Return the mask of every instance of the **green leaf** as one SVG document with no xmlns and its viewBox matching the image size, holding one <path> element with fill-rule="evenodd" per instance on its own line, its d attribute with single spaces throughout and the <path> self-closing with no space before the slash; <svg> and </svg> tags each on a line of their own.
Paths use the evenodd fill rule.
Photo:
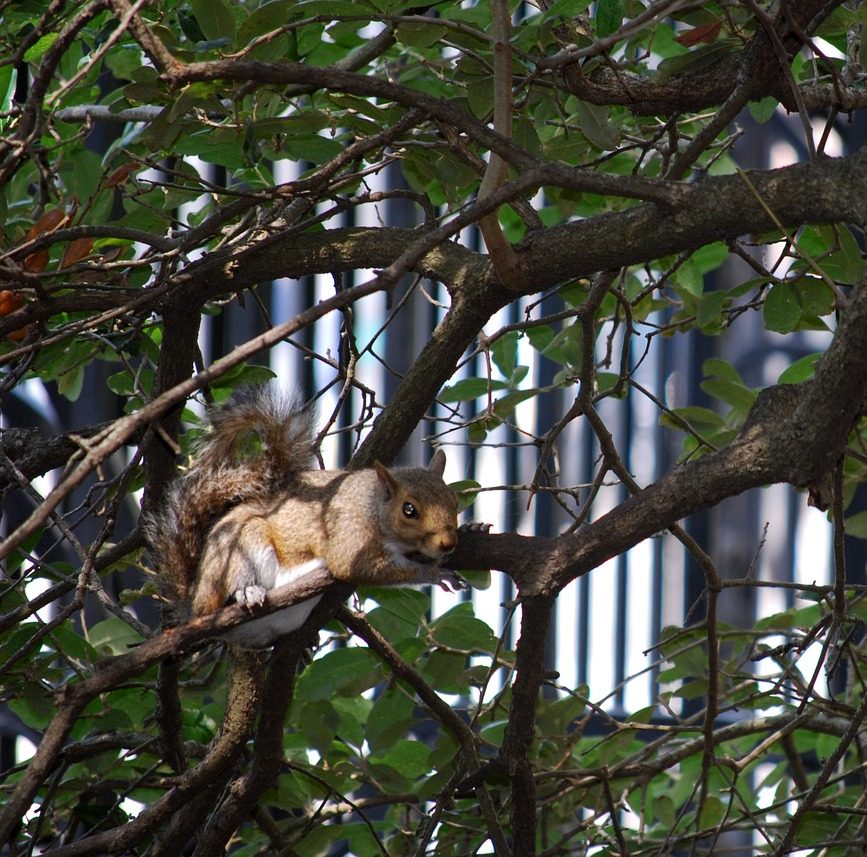
<svg viewBox="0 0 867 857">
<path fill-rule="evenodd" d="M 543 353 L 547 357 L 564 366 L 577 368 L 581 367 L 583 356 L 582 350 L 583 332 L 579 321 L 568 325 L 558 332 Z"/>
<path fill-rule="evenodd" d="M 232 5 L 226 0 L 190 0 L 192 10 L 198 24 L 205 37 L 210 40 L 225 39 L 228 44 L 232 44 L 235 38 L 236 24 Z"/>
<path fill-rule="evenodd" d="M 377 683 L 381 675 L 378 662 L 368 649 L 352 647 L 329 652 L 321 658 L 316 659 L 299 678 L 295 697 L 302 701 L 328 699 L 337 694 L 352 695 L 361 693 Z"/>
<path fill-rule="evenodd" d="M 462 603 L 445 613 L 431 624 L 431 634 L 435 642 L 453 650 L 480 652 L 493 652 L 497 645 L 497 640 L 489 626 L 474 616 L 471 603 Z"/>
<path fill-rule="evenodd" d="M 380 838 L 386 833 L 382 828 L 382 822 L 378 831 L 369 821 L 342 824 L 340 832 L 341 839 L 345 837 L 348 847 L 347 852 L 354 857 L 382 857 L 383 851 Z M 311 853 L 320 855 L 328 852 L 327 848 L 322 848 Z M 407 853 L 405 850 L 400 853 Z"/>
<path fill-rule="evenodd" d="M 705 294 L 698 302 L 698 307 L 697 320 L 698 324 L 701 328 L 705 328 L 710 325 L 719 324 L 722 319 L 722 311 L 727 298 L 724 292 L 719 291 L 716 291 Z"/>
<path fill-rule="evenodd" d="M 57 627 L 52 633 L 57 649 L 62 651 L 64 655 L 81 663 L 98 661 L 99 654 L 87 639 L 78 631 L 68 624 L 64 624 Z M 134 639 L 132 644 L 137 644 L 141 639 Z"/>
<path fill-rule="evenodd" d="M 748 412 L 755 400 L 757 393 L 737 383 L 720 379 L 709 379 L 701 383 L 701 389 L 711 396 L 731 406 L 736 412 L 744 415 Z"/>
<path fill-rule="evenodd" d="M 699 268 L 691 259 L 687 259 L 673 274 L 672 279 L 677 288 L 679 294 L 683 296 L 685 300 L 691 297 L 695 297 L 700 298 L 704 292 L 704 277 Z M 687 310 L 693 305 L 687 302 L 686 306 Z"/>
<path fill-rule="evenodd" d="M 612 125 L 610 119 L 610 112 L 607 107 L 594 105 L 584 101 L 577 101 L 577 112 L 579 119 L 581 132 L 591 144 L 603 151 L 611 151 L 619 145 L 620 136 L 617 130 Z"/>
<path fill-rule="evenodd" d="M 184 87 L 178 94 L 168 113 L 168 119 L 172 122 L 183 118 L 185 114 L 192 112 L 194 108 L 222 110 L 217 95 L 217 89 L 209 82 L 195 82 Z M 199 138 L 199 146 L 194 150 L 187 150 L 191 153 L 197 153 L 204 147 L 206 138 L 203 136 Z"/>
<path fill-rule="evenodd" d="M 430 600 L 428 595 L 421 591 L 403 588 L 381 588 L 374 589 L 376 601 L 381 605 L 377 609 L 394 614 L 410 625 L 417 627 L 425 620 L 430 609 Z"/>
<path fill-rule="evenodd" d="M 533 348 L 543 354 L 551 344 L 554 339 L 555 335 L 554 329 L 547 325 L 531 326 L 525 331 L 528 339 Z"/>
<path fill-rule="evenodd" d="M 297 717 L 292 718 L 297 722 L 297 727 L 304 736 L 307 746 L 323 752 L 327 751 L 333 741 L 337 731 L 340 720 L 339 715 L 329 700 L 325 699 L 316 699 L 300 704 L 296 703 Z"/>
<path fill-rule="evenodd" d="M 683 430 L 684 424 L 676 419 L 673 415 L 679 416 L 695 429 L 700 432 L 715 431 L 725 427 L 725 422 L 719 413 L 711 409 L 698 406 L 683 406 L 685 407 L 672 409 L 672 413 L 662 413 L 660 417 L 660 424 L 672 428 Z"/>
<path fill-rule="evenodd" d="M 764 323 L 767 329 L 779 333 L 790 333 L 795 330 L 801 316 L 801 309 L 792 288 L 786 283 L 778 283 L 769 290 L 763 305 L 763 311 Z"/>
<path fill-rule="evenodd" d="M 356 748 L 361 748 L 364 741 L 364 726 L 372 706 L 372 701 L 360 696 L 351 697 L 343 696 L 338 696 L 331 699 L 331 704 L 338 713 L 339 717 L 338 730 L 339 737 L 345 742 Z"/>
<path fill-rule="evenodd" d="M 485 378 L 472 377 L 461 380 L 452 385 L 444 387 L 438 398 L 445 403 L 471 400 L 488 394 L 489 390 L 508 389 L 508 385 L 500 381 L 490 381 Z"/>
<path fill-rule="evenodd" d="M 586 10 L 590 4 L 589 0 L 555 0 L 555 2 L 546 6 L 542 14 L 542 19 L 548 19 L 563 18 L 569 20 L 573 19 Z"/>
<path fill-rule="evenodd" d="M 853 536 L 863 539 L 867 539 L 867 511 L 861 511 L 845 519 L 845 525 L 846 535 Z"/>
<path fill-rule="evenodd" d="M 106 64 L 114 76 L 120 80 L 134 80 L 134 73 L 141 69 L 143 60 L 141 51 L 138 45 L 133 46 L 123 45 L 117 50 L 108 54 L 105 59 Z"/>
<path fill-rule="evenodd" d="M 37 682 L 27 682 L 22 686 L 19 697 L 9 700 L 8 706 L 28 727 L 40 730 L 44 729 L 55 713 L 56 707 L 53 696 L 47 692 L 46 688 Z"/>
<path fill-rule="evenodd" d="M 691 255 L 689 260 L 698 270 L 703 275 L 711 272 L 717 269 L 725 262 L 729 255 L 729 247 L 723 242 L 713 242 L 702 247 L 697 250 Z"/>
<path fill-rule="evenodd" d="M 183 125 L 182 121 L 169 121 L 169 108 L 165 108 L 158 116 L 151 120 L 142 135 L 141 140 L 142 144 L 151 148 L 156 151 L 163 151 L 171 148 L 176 142 L 180 136 Z M 141 100 L 147 101 L 147 97 Z"/>
<path fill-rule="evenodd" d="M 5 66 L 0 69 L 0 111 L 6 113 L 10 111 L 17 83 L 17 69 L 11 66 Z"/>
<path fill-rule="evenodd" d="M 57 378 L 57 388 L 58 392 L 70 401 L 76 401 L 80 395 L 83 388 L 86 367 L 83 365 L 71 366 L 68 371 L 60 373 Z"/>
<path fill-rule="evenodd" d="M 836 306 L 836 297 L 834 291 L 827 282 L 817 277 L 806 276 L 801 278 L 794 283 L 795 294 L 803 313 L 820 317 L 832 313 Z"/>
<path fill-rule="evenodd" d="M 372 753 L 370 760 L 376 763 L 387 765 L 407 778 L 415 779 L 430 772 L 430 749 L 423 742 L 404 739 L 396 741 L 385 753 Z"/>
<path fill-rule="evenodd" d="M 311 781 L 309 777 L 293 770 L 283 770 L 279 776 L 276 787 L 276 793 L 279 805 L 289 811 L 305 809 L 309 801 L 315 797 L 322 797 L 314 794 L 311 788 Z"/>
<path fill-rule="evenodd" d="M 346 145 L 344 141 L 316 134 L 289 136 L 282 141 L 282 151 L 292 156 L 294 160 L 307 161 L 316 164 L 324 163 L 342 153 Z"/>
<path fill-rule="evenodd" d="M 427 682 L 436 690 L 446 693 L 461 693 L 467 690 L 466 670 L 467 660 L 464 654 L 436 649 L 428 656 L 423 665 L 421 671 Z"/>
<path fill-rule="evenodd" d="M 518 342 L 520 335 L 517 330 L 511 330 L 495 340 L 491 348 L 491 357 L 504 378 L 510 380 L 518 363 Z"/>
<path fill-rule="evenodd" d="M 57 40 L 60 34 L 57 32 L 49 32 L 39 38 L 24 54 L 23 58 L 25 62 L 32 63 L 37 63 L 42 57 L 54 44 Z"/>
<path fill-rule="evenodd" d="M 369 745 L 374 752 L 389 747 L 396 741 L 410 732 L 416 723 L 414 696 L 399 686 L 393 685 L 384 691 L 374 703 L 366 722 L 365 735 Z"/>
<path fill-rule="evenodd" d="M 588 288 L 589 282 L 585 279 L 580 280 L 574 280 L 563 285 L 558 289 L 558 293 L 571 307 L 577 307 L 584 303 L 588 295 Z"/>
<path fill-rule="evenodd" d="M 763 124 L 771 119 L 779 103 L 777 99 L 771 96 L 767 96 L 758 101 L 752 101 L 748 103 L 748 109 L 753 118 L 757 123 Z"/>
<path fill-rule="evenodd" d="M 541 709 L 538 716 L 537 725 L 539 733 L 546 736 L 566 736 L 572 729 L 575 722 L 585 713 L 587 704 L 584 696 L 588 692 L 586 687 L 578 690 L 583 696 L 573 695 L 567 696 Z"/>
<path fill-rule="evenodd" d="M 813 377 L 815 366 L 822 354 L 817 352 L 806 355 L 793 362 L 789 367 L 782 372 L 776 382 L 782 384 L 800 383 Z"/>
<path fill-rule="evenodd" d="M 424 592 L 403 588 L 383 588 L 373 589 L 373 597 L 381 605 L 368 612 L 368 621 L 393 644 L 398 644 L 405 639 L 417 637 L 419 627 L 424 620 L 430 607 L 430 599 Z"/>
<path fill-rule="evenodd" d="M 118 655 L 127 653 L 129 649 L 139 644 L 143 641 L 141 636 L 128 624 L 119 618 L 111 617 L 99 622 L 90 629 L 87 636 L 88 641 L 93 648 L 103 654 Z"/>
<path fill-rule="evenodd" d="M 595 13 L 596 33 L 598 37 L 603 38 L 613 33 L 620 27 L 623 17 L 623 6 L 621 0 L 598 0 Z"/>
<path fill-rule="evenodd" d="M 705 377 L 716 377 L 744 387 L 746 385 L 741 376 L 730 362 L 719 358 L 709 358 L 702 363 L 702 372 Z"/>
<path fill-rule="evenodd" d="M 707 795 L 701 808 L 699 819 L 699 827 L 706 828 L 714 827 L 720 823 L 725 816 L 726 806 L 719 798 L 713 795 Z"/>
<path fill-rule="evenodd" d="M 398 25 L 397 32 L 398 41 L 408 46 L 422 49 L 431 47 L 439 43 L 449 32 L 447 27 L 437 24 L 434 18 L 428 24 L 415 21 L 407 22 L 402 22 Z"/>
<path fill-rule="evenodd" d="M 540 395 L 540 391 L 536 389 L 514 391 L 498 398 L 493 405 L 493 411 L 496 416 L 501 419 L 505 419 L 514 412 L 515 408 L 524 401 L 534 398 Z"/>
<path fill-rule="evenodd" d="M 596 376 L 596 386 L 600 393 L 606 393 L 615 389 L 621 380 L 620 376 L 616 373 L 612 372 L 598 372 Z M 621 394 L 625 394 L 625 386 Z"/>
<path fill-rule="evenodd" d="M 777 614 L 764 620 L 758 620 L 755 625 L 756 629 L 763 630 L 782 628 L 798 628 L 807 629 L 812 627 L 818 622 L 822 615 L 822 609 L 817 603 L 811 605 Z"/>
<path fill-rule="evenodd" d="M 653 810 L 656 817 L 668 828 L 673 830 L 678 820 L 678 809 L 671 797 L 665 794 L 662 794 L 653 800 Z"/>
<path fill-rule="evenodd" d="M 832 279 L 840 283 L 856 286 L 863 282 L 865 271 L 865 263 L 864 254 L 849 228 L 843 225 L 835 225 L 833 228 L 840 248 L 829 257 L 822 260 L 821 265 L 823 271 Z"/>
</svg>

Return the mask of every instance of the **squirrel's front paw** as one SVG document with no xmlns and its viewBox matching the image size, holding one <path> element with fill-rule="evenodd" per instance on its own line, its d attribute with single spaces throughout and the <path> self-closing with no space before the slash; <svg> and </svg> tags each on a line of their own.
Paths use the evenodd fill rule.
<svg viewBox="0 0 867 857">
<path fill-rule="evenodd" d="M 267 591 L 262 585 L 250 585 L 239 589 L 234 592 L 234 601 L 248 609 L 252 609 L 260 607 L 264 605 L 266 600 Z"/>
<path fill-rule="evenodd" d="M 469 584 L 460 574 L 452 570 L 445 569 L 441 571 L 441 577 L 437 584 L 447 592 L 457 591 L 469 589 Z"/>
<path fill-rule="evenodd" d="M 478 522 L 468 522 L 458 526 L 458 533 L 489 533 L 492 526 L 490 523 Z"/>
</svg>

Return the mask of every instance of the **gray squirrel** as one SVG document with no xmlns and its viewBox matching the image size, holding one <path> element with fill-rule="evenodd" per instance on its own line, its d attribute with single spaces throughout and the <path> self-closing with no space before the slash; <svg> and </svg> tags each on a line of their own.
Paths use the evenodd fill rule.
<svg viewBox="0 0 867 857">
<path fill-rule="evenodd" d="M 210 428 L 199 445 L 188 470 L 171 484 L 161 510 L 149 516 L 144 527 L 161 577 L 169 589 L 169 597 L 197 616 L 214 612 L 232 600 L 253 610 L 264 603 L 268 591 L 296 580 L 317 569 L 326 568 L 336 580 L 356 585 L 400 585 L 437 584 L 448 590 L 467 586 L 458 573 L 437 566 L 457 545 L 457 497 L 442 479 L 446 461 L 444 452 L 437 449 L 428 468 L 388 468 L 377 462 L 371 470 L 318 470 L 314 465 L 310 416 L 264 385 L 211 412 Z M 261 648 L 301 626 L 319 600 L 318 596 L 238 626 L 226 635 L 230 641 L 246 648 Z"/>
</svg>

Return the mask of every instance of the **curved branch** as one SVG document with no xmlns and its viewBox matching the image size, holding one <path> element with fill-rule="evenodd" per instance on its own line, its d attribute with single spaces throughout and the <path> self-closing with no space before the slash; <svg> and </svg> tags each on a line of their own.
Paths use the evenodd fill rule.
<svg viewBox="0 0 867 857">
<path fill-rule="evenodd" d="M 667 190 L 671 205 L 648 203 L 534 232 L 516 248 L 535 278 L 524 287 L 526 295 L 592 273 L 651 261 L 710 243 L 775 229 L 780 222 L 783 226 L 867 221 L 867 149 L 845 158 L 820 160 L 775 170 L 757 170 L 742 174 L 710 177 L 697 184 L 658 183 Z M 305 234 L 284 233 L 260 244 L 213 253 L 191 265 L 174 280 L 172 292 L 182 292 L 184 301 L 209 299 L 269 279 L 388 266 L 414 242 L 424 239 L 425 231 L 379 227 L 360 227 Z M 422 256 L 412 270 L 451 285 L 471 283 L 488 269 L 486 258 L 453 242 L 443 242 Z M 562 164 L 549 167 L 497 190 L 507 198 L 511 187 L 530 188 L 548 184 L 581 187 L 583 174 Z M 562 173 L 574 174 L 573 186 Z M 499 203 L 499 195 L 489 198 Z"/>
<path fill-rule="evenodd" d="M 785 168 L 708 178 L 692 187 L 680 205 L 667 211 L 654 204 L 642 204 L 629 209 L 570 223 L 528 236 L 518 251 L 530 254 L 527 263 L 534 272 L 536 290 L 571 279 L 588 276 L 600 270 L 612 270 L 682 252 L 710 243 L 773 230 L 780 224 L 787 226 L 867 221 L 867 149 L 846 158 L 821 160 Z"/>
<path fill-rule="evenodd" d="M 850 429 L 863 408 L 867 391 L 867 283 L 856 288 L 829 349 L 818 362 L 812 382 L 769 388 L 760 394 L 739 436 L 727 447 L 674 470 L 576 534 L 553 538 L 531 538 L 512 534 L 492 535 L 464 533 L 451 562 L 457 567 L 502 569 L 513 575 L 523 596 L 556 593 L 571 581 L 688 516 L 752 488 L 780 482 L 811 488 L 825 478 L 843 453 Z"/>
<path fill-rule="evenodd" d="M 494 95 L 493 118 L 494 129 L 509 140 L 512 136 L 513 112 L 511 32 L 511 14 L 507 0 L 492 0 L 493 70 L 493 85 Z M 495 271 L 501 283 L 508 288 L 521 291 L 525 278 L 519 258 L 504 234 L 499 220 L 498 209 L 480 218 L 478 224 Z M 507 165 L 499 154 L 492 151 L 478 193 L 478 199 L 483 200 L 494 192 L 507 178 Z"/>
</svg>

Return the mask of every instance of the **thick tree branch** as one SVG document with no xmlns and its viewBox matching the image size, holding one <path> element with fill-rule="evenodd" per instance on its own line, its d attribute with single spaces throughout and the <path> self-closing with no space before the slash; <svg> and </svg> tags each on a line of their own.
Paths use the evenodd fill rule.
<svg viewBox="0 0 867 857">
<path fill-rule="evenodd" d="M 668 211 L 647 203 L 618 213 L 605 214 L 556 227 L 529 236 L 518 250 L 530 255 L 526 262 L 534 273 L 536 289 L 567 280 L 679 253 L 710 243 L 774 230 L 777 226 L 768 213 L 769 209 L 784 226 L 812 223 L 867 223 L 867 151 L 863 150 L 848 158 L 826 159 L 770 171 L 751 171 L 742 175 L 710 177 L 699 183 L 680 205 Z M 764 205 L 760 204 L 750 185 L 755 188 Z"/>
<path fill-rule="evenodd" d="M 747 183 L 741 175 L 710 177 L 697 185 L 683 185 L 676 204 L 667 208 L 650 202 L 530 234 L 518 249 L 535 278 L 525 286 L 528 294 L 602 270 L 615 270 L 626 265 L 647 262 L 714 242 L 775 229 L 776 224 L 768 215 L 769 208 L 784 226 L 846 222 L 867 223 L 867 153 L 863 150 L 847 158 L 820 160 L 777 170 L 749 171 Z M 416 230 L 380 228 L 359 228 L 277 236 L 261 245 L 221 251 L 189 266 L 175 281 L 185 298 L 199 300 L 250 287 L 268 278 L 300 277 L 314 273 L 385 267 L 406 250 L 408 244 L 425 234 Z M 484 273 L 487 260 L 467 249 L 447 241 L 424 255 L 414 270 L 449 284 L 458 276 L 465 285 Z M 753 187 L 765 204 L 758 203 Z M 504 292 L 512 300 L 515 294 Z"/>
<path fill-rule="evenodd" d="M 550 596 L 537 596 L 522 600 L 521 634 L 516 647 L 516 674 L 513 686 L 508 723 L 497 765 L 504 768 L 512 782 L 514 857 L 531 857 L 536 854 L 536 791 L 534 774 L 530 761 L 530 751 L 535 735 L 536 724 L 535 717 L 540 687 L 544 678 L 546 645 L 554 599 Z"/>
<path fill-rule="evenodd" d="M 823 479 L 843 453 L 847 437 L 867 395 L 867 288 L 864 284 L 853 290 L 852 299 L 839 324 L 832 345 L 816 366 L 815 380 L 800 385 L 771 388 L 761 393 L 740 435 L 725 448 L 678 468 L 575 534 L 551 539 L 521 537 L 515 534 L 490 535 L 464 534 L 453 560 L 457 567 L 499 568 L 512 574 L 524 595 L 559 592 L 566 584 L 687 516 L 750 489 L 784 481 L 804 488 Z"/>
<path fill-rule="evenodd" d="M 283 739 L 287 711 L 294 692 L 295 679 L 306 641 L 303 635 L 293 635 L 278 642 L 269 660 L 267 678 L 261 691 L 262 703 L 255 737 L 252 764 L 248 770 L 232 784 L 202 833 L 196 846 L 195 854 L 203 857 L 224 852 L 230 838 L 245 819 L 252 815 L 263 792 L 274 784 L 283 761 Z"/>
</svg>

